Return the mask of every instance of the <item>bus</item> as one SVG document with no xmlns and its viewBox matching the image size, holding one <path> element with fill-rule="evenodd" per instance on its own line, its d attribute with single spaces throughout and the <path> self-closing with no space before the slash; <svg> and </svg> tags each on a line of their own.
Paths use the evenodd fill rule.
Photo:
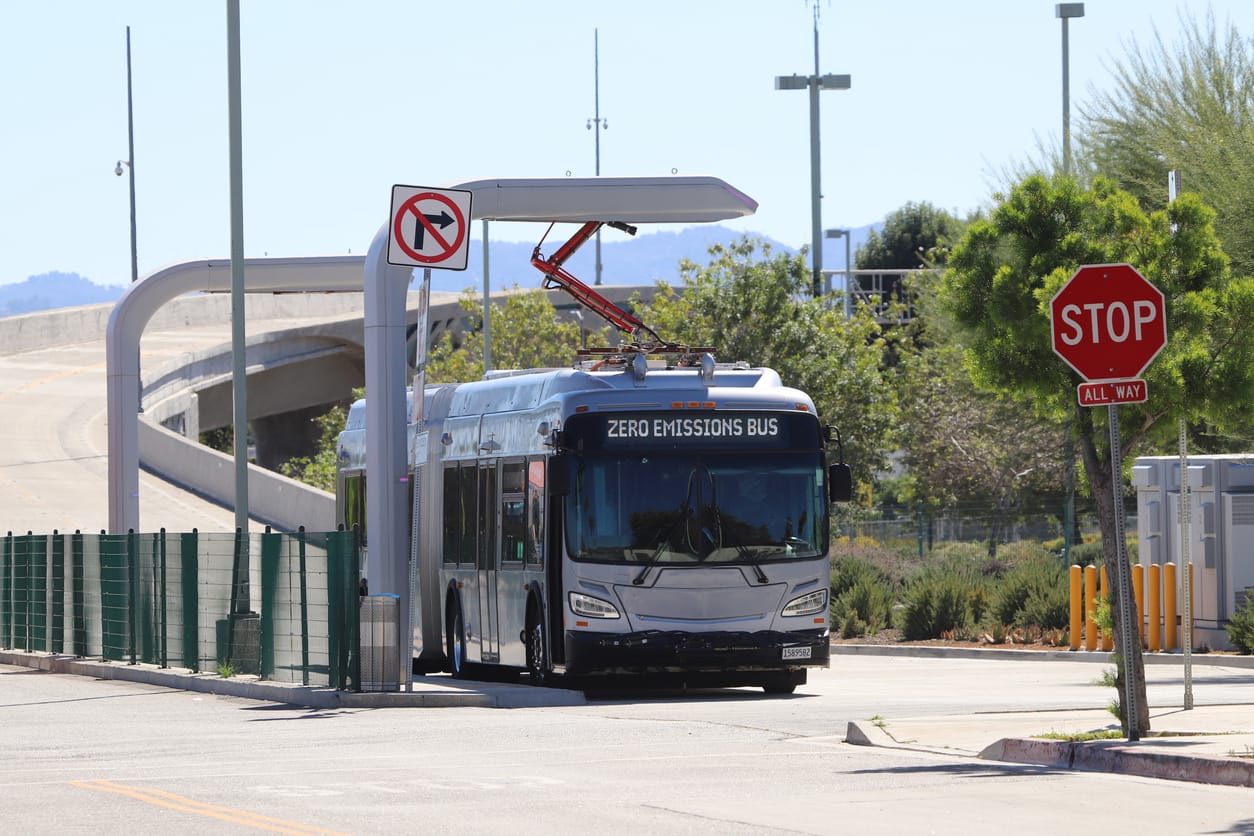
<svg viewBox="0 0 1254 836">
<path fill-rule="evenodd" d="M 708 353 L 687 366 L 638 354 L 577 363 L 570 368 L 494 372 L 475 382 L 424 386 L 421 426 L 409 425 L 410 549 L 413 666 L 416 673 L 443 670 L 461 678 L 488 667 L 523 672 L 532 683 L 549 683 L 556 675 L 590 688 L 631 677 L 701 686 L 756 686 L 770 693 L 790 693 L 805 681 L 808 668 L 829 665 L 829 503 L 849 500 L 852 480 L 841 449 L 829 464 L 828 446 L 841 444 L 836 430 L 822 425 L 809 395 L 784 385 L 772 369 L 714 362 Z M 365 400 L 353 404 L 339 442 L 338 513 L 344 525 L 365 524 Z"/>
</svg>

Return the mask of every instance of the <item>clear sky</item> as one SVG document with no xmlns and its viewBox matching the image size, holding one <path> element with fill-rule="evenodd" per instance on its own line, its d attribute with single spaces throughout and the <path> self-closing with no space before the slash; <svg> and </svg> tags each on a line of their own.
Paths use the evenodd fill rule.
<svg viewBox="0 0 1254 836">
<path fill-rule="evenodd" d="M 814 72 L 813 0 L 441 0 L 242 0 L 244 249 L 247 256 L 362 253 L 386 217 L 393 183 L 438 186 L 484 177 L 591 176 L 595 171 L 594 29 L 599 43 L 600 168 L 603 175 L 715 174 L 759 201 L 757 215 L 728 225 L 799 247 L 810 239 L 809 110 L 805 91 L 775 91 L 774 76 Z M 128 178 L 114 176 L 115 162 L 127 158 L 126 25 L 131 25 L 140 275 L 180 260 L 229 256 L 226 0 L 65 0 L 0 5 L 0 78 L 5 116 L 0 153 L 6 165 L 0 233 L 0 284 L 55 270 L 78 273 L 101 284 L 124 284 L 130 277 Z M 1038 143 L 1057 144 L 1061 133 L 1061 25 L 1049 0 L 819 0 L 820 72 L 851 74 L 852 90 L 821 93 L 823 227 L 856 227 L 877 221 L 908 201 L 926 201 L 961 214 L 988 203 L 1004 166 L 1036 157 Z M 1085 18 L 1070 21 L 1072 118 L 1096 90 L 1109 89 L 1111 68 L 1135 42 L 1150 46 L 1156 29 L 1168 44 L 1178 42 L 1181 17 L 1230 21 L 1245 35 L 1254 30 L 1252 0 L 1087 0 Z M 533 228 L 493 223 L 493 239 L 539 240 Z"/>
</svg>

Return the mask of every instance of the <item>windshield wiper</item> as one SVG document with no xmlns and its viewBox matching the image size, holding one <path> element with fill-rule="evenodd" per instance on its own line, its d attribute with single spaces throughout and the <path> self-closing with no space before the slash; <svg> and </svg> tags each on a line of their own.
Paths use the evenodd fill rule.
<svg viewBox="0 0 1254 836">
<path fill-rule="evenodd" d="M 681 524 L 685 524 L 691 515 L 691 508 L 687 501 L 681 506 L 679 515 L 662 534 L 659 539 L 655 550 L 638 576 L 633 578 L 632 585 L 643 585 L 650 571 L 654 567 L 669 544 L 670 539 L 674 534 Z"/>
<path fill-rule="evenodd" d="M 760 565 L 760 561 L 755 558 L 749 548 L 744 545 L 735 535 L 734 527 L 730 527 L 724 533 L 742 561 L 753 569 L 757 580 L 761 584 L 767 584 L 769 580 Z M 716 505 L 715 514 L 721 530 L 722 526 L 721 517 Z"/>
</svg>

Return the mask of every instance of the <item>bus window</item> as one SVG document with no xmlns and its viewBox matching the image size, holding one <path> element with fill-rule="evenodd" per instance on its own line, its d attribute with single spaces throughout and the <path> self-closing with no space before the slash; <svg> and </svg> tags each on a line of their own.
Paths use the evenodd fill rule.
<svg viewBox="0 0 1254 836">
<path fill-rule="evenodd" d="M 443 559 L 445 563 L 457 563 L 460 553 L 461 516 L 460 489 L 458 476 L 459 470 L 455 465 L 444 469 L 443 476 Z"/>
<path fill-rule="evenodd" d="M 477 500 L 478 483 L 475 463 L 459 468 L 460 501 L 459 505 L 460 533 L 460 545 L 459 564 L 473 566 L 477 563 L 478 540 L 478 527 Z"/>
<path fill-rule="evenodd" d="M 545 460 L 530 460 L 527 465 L 526 506 L 525 510 L 526 522 L 526 530 L 525 559 L 528 564 L 543 564 L 544 548 L 543 542 L 544 514 Z"/>
<path fill-rule="evenodd" d="M 502 468 L 501 528 L 501 556 L 502 566 L 522 566 L 525 558 L 525 546 L 526 524 L 524 484 L 524 462 L 505 462 Z"/>
<path fill-rule="evenodd" d="M 491 462 L 479 467 L 480 491 L 479 518 L 479 569 L 484 570 L 495 569 L 497 561 L 494 553 L 496 529 L 495 511 L 497 499 L 497 471 L 495 462 Z"/>
</svg>

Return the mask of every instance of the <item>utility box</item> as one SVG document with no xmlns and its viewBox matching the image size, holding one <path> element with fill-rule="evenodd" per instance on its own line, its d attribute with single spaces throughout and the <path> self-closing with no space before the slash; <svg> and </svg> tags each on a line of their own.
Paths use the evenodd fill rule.
<svg viewBox="0 0 1254 836">
<path fill-rule="evenodd" d="M 1190 557 L 1194 568 L 1193 585 L 1195 644 L 1218 649 L 1229 649 L 1226 625 L 1254 588 L 1254 455 L 1190 456 L 1186 462 L 1190 496 Z M 1180 460 L 1178 456 L 1137 457 L 1132 470 L 1132 480 L 1137 491 L 1139 561 L 1145 565 L 1173 562 L 1179 567 L 1178 612 L 1183 613 L 1182 592 L 1184 575 L 1182 538 Z"/>
<path fill-rule="evenodd" d="M 398 691 L 400 686 L 399 604 L 399 596 L 394 594 L 383 594 L 362 597 L 360 611 L 360 690 L 373 692 Z"/>
</svg>

